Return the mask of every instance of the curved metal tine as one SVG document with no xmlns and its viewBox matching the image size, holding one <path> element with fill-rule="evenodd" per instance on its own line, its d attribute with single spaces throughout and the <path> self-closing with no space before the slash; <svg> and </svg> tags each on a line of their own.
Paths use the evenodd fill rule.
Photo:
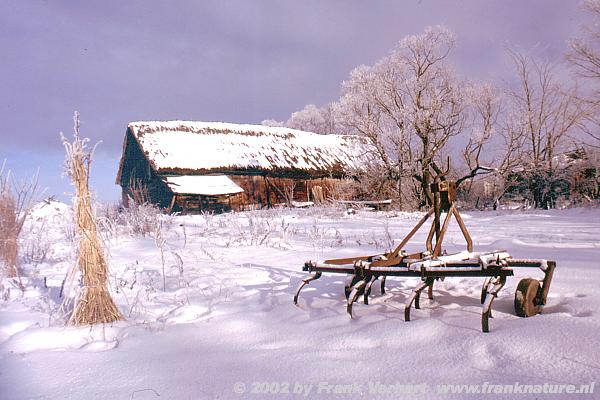
<svg viewBox="0 0 600 400">
<path fill-rule="evenodd" d="M 493 301 L 497 296 L 499 291 L 502 289 L 506 282 L 506 277 L 503 276 L 492 279 L 488 284 L 488 287 L 482 309 L 482 331 L 486 333 L 489 332 L 489 320 L 492 316 L 491 308 Z M 493 286 L 489 289 L 489 285 Z"/>
<path fill-rule="evenodd" d="M 352 309 L 353 303 L 356 301 L 360 294 L 361 289 L 364 288 L 367 283 L 368 282 L 364 279 L 359 281 L 352 287 L 352 290 L 348 298 L 347 303 L 347 311 L 351 318 L 353 318 Z"/>
<path fill-rule="evenodd" d="M 307 278 L 303 279 L 302 283 L 298 287 L 293 300 L 294 304 L 297 305 L 298 299 L 300 292 L 304 286 L 310 283 L 311 281 L 316 280 L 320 278 L 322 274 L 321 272 L 316 272 L 315 274 L 310 276 Z"/>
<path fill-rule="evenodd" d="M 434 281 L 431 281 L 431 283 L 428 287 L 428 299 L 433 300 L 433 289 Z"/>
<path fill-rule="evenodd" d="M 537 301 L 540 306 L 544 306 L 546 304 L 548 291 L 553 277 L 554 271 L 556 267 L 556 262 L 548 260 L 547 263 L 547 267 L 544 272 L 544 278 L 542 282 L 541 290 L 536 297 Z"/>
<path fill-rule="evenodd" d="M 480 299 L 482 305 L 484 303 L 487 293 L 489 287 L 492 280 L 491 276 L 490 278 L 486 278 L 484 282 L 482 287 Z"/>
<path fill-rule="evenodd" d="M 379 279 L 375 276 L 372 276 L 372 277 L 369 282 L 368 282 L 364 291 L 364 304 L 367 305 L 368 305 L 368 296 L 370 295 L 372 286 L 377 279 Z"/>
<path fill-rule="evenodd" d="M 420 296 L 421 291 L 431 284 L 430 283 L 429 278 L 416 287 L 411 295 L 405 305 L 405 321 L 410 321 L 410 310 L 414 301 L 415 306 L 415 310 L 420 308 L 419 302 Z"/>
<path fill-rule="evenodd" d="M 381 287 L 380 285 L 381 291 L 381 295 L 384 295 L 385 293 L 385 289 L 386 277 L 385 275 L 380 279 L 381 281 Z"/>
</svg>

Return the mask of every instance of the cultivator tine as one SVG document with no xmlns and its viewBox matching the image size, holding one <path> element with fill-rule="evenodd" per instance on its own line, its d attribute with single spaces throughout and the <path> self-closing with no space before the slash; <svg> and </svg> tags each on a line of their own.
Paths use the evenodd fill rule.
<svg viewBox="0 0 600 400">
<path fill-rule="evenodd" d="M 486 295 L 489 287 L 492 280 L 491 276 L 490 278 L 486 278 L 483 285 L 482 286 L 480 298 L 481 305 L 482 304 L 485 302 Z"/>
<path fill-rule="evenodd" d="M 497 297 L 499 291 L 502 289 L 506 282 L 506 276 L 501 276 L 499 277 L 491 278 L 487 285 L 485 299 L 483 303 L 482 312 L 482 331 L 486 333 L 489 332 L 489 320 L 492 316 L 491 308 L 493 300 Z"/>
<path fill-rule="evenodd" d="M 367 279 L 371 279 L 370 278 L 366 278 L 357 282 L 352 288 L 352 290 L 348 298 L 347 303 L 347 311 L 351 318 L 353 318 L 352 309 L 353 303 L 357 300 L 361 293 L 361 290 L 363 290 L 367 284 Z"/>
<path fill-rule="evenodd" d="M 368 305 L 368 296 L 370 295 L 372 286 L 375 282 L 377 279 L 376 275 L 375 277 L 374 275 L 367 284 L 365 289 L 364 292 L 364 304 L 367 305 Z"/>
<path fill-rule="evenodd" d="M 405 321 L 410 321 L 410 312 L 413 302 L 416 309 L 420 309 L 420 295 L 423 290 L 428 287 L 432 287 L 434 279 L 432 278 L 428 278 L 415 288 L 412 294 L 409 298 L 405 306 Z"/>
<path fill-rule="evenodd" d="M 310 276 L 307 278 L 303 279 L 302 283 L 298 287 L 293 300 L 294 304 L 297 305 L 298 299 L 300 292 L 304 286 L 310 283 L 311 281 L 316 280 L 320 278 L 322 274 L 322 272 L 315 272 L 315 274 Z"/>
<path fill-rule="evenodd" d="M 555 261 L 547 261 L 547 266 L 544 271 L 544 278 L 541 283 L 542 283 L 541 290 L 536 303 L 542 306 L 546 304 L 547 296 L 553 276 L 554 270 L 556 267 Z"/>
</svg>

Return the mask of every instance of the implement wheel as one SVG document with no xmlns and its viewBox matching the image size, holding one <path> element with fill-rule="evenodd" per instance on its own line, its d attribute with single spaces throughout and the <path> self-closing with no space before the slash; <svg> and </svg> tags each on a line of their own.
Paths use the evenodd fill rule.
<svg viewBox="0 0 600 400">
<path fill-rule="evenodd" d="M 514 306 L 516 314 L 521 317 L 529 317 L 538 314 L 541 310 L 541 306 L 537 304 L 538 293 L 539 293 L 541 289 L 539 281 L 535 279 L 527 278 L 520 281 L 517 287 L 515 294 Z"/>
<path fill-rule="evenodd" d="M 353 286 L 357 283 L 362 279 L 360 276 L 356 275 L 349 275 L 346 280 L 344 291 L 345 291 L 345 295 L 346 299 L 348 299 L 352 290 Z M 359 291 L 358 295 L 363 295 L 364 293 L 364 288 L 363 288 Z"/>
</svg>

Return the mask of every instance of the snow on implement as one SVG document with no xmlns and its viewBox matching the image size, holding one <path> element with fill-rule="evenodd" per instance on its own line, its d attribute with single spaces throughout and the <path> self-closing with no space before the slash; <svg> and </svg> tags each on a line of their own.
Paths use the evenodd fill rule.
<svg viewBox="0 0 600 400">
<path fill-rule="evenodd" d="M 486 277 L 481 292 L 482 314 L 482 332 L 489 332 L 489 318 L 491 317 L 492 303 L 505 284 L 507 277 L 514 276 L 513 267 L 540 268 L 544 273 L 544 277 L 541 281 L 529 278 L 520 280 L 516 290 L 514 304 L 516 314 L 522 317 L 529 317 L 541 312 L 546 301 L 556 262 L 538 259 L 514 259 L 505 251 L 481 252 L 473 252 L 472 239 L 454 203 L 457 183 L 445 180 L 440 174 L 431 186 L 433 197 L 433 207 L 416 225 L 401 242 L 396 249 L 388 253 L 305 263 L 303 270 L 313 274 L 303 280 L 298 288 L 293 300 L 296 305 L 300 292 L 304 286 L 321 277 L 323 273 L 339 273 L 348 275 L 345 291 L 347 302 L 347 311 L 352 318 L 352 305 L 362 295 L 364 304 L 368 304 L 368 300 L 373 284 L 379 279 L 381 286 L 381 293 L 385 294 L 385 281 L 387 276 L 406 277 L 419 277 L 422 281 L 414 290 L 405 305 L 405 321 L 410 321 L 411 307 L 420 308 L 419 300 L 423 290 L 428 289 L 428 298 L 433 300 L 433 288 L 435 280 L 453 277 Z M 452 215 L 456 220 L 467 243 L 467 250 L 454 254 L 446 254 L 441 247 Z M 433 219 L 426 241 L 426 252 L 408 254 L 403 248 L 432 215 Z M 447 214 L 440 225 L 442 212 Z"/>
</svg>

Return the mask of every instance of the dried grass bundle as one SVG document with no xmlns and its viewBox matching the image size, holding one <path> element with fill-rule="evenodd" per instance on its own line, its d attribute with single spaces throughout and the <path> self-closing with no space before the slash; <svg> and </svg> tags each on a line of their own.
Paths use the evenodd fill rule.
<svg viewBox="0 0 600 400">
<path fill-rule="evenodd" d="M 87 149 L 88 139 L 81 139 L 79 134 L 80 128 L 79 115 L 76 111 L 74 119 L 75 123 L 74 141 L 71 143 L 61 134 L 66 153 L 65 169 L 75 188 L 75 223 L 80 237 L 77 264 L 82 274 L 83 282 L 83 287 L 72 315 L 69 320 L 70 325 L 83 325 L 101 323 L 107 323 L 123 319 L 122 315 L 114 303 L 109 292 L 107 279 L 108 269 L 103 250 L 97 232 L 97 226 L 91 203 L 91 198 L 89 190 L 89 175 L 93 151 Z"/>
</svg>

